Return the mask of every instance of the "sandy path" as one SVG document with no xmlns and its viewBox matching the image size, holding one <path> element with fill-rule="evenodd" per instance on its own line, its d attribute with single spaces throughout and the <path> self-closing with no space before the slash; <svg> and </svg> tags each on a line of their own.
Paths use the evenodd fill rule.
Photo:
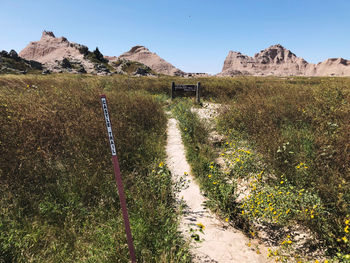
<svg viewBox="0 0 350 263">
<path fill-rule="evenodd" d="M 194 229 L 198 229 L 196 224 L 200 223 L 205 226 L 204 233 L 195 232 L 200 235 L 201 242 L 192 241 L 192 252 L 195 257 L 194 262 L 245 262 L 249 263 L 260 262 L 267 262 L 266 258 L 246 245 L 250 241 L 243 234 L 226 223 L 219 220 L 205 208 L 204 203 L 205 199 L 201 193 L 199 187 L 190 174 L 191 169 L 186 159 L 184 146 L 181 139 L 181 135 L 177 125 L 177 121 L 172 117 L 168 123 L 168 138 L 166 150 L 167 152 L 167 164 L 172 173 L 174 181 L 178 180 L 186 171 L 189 175 L 187 176 L 188 182 L 188 187 L 180 191 L 177 196 L 178 201 L 182 200 L 187 205 L 181 218 L 180 229 L 186 239 L 191 239 L 191 235 L 190 228 Z"/>
</svg>

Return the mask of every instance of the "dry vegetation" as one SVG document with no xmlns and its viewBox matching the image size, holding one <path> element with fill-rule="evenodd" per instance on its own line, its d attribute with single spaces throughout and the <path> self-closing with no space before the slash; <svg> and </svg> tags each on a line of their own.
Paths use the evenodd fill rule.
<svg viewBox="0 0 350 263">
<path fill-rule="evenodd" d="M 289 214 L 290 221 L 301 221 L 316 233 L 321 240 L 325 241 L 329 250 L 338 251 L 339 249 L 345 253 L 349 253 L 349 245 L 346 241 L 349 237 L 345 222 L 349 219 L 350 186 L 350 79 L 299 79 L 280 82 L 266 82 L 259 85 L 254 89 L 248 89 L 238 95 L 228 110 L 221 115 L 220 126 L 226 132 L 233 128 L 235 135 L 240 134 L 253 141 L 256 149 L 264 155 L 264 160 L 271 165 L 278 177 L 272 184 L 281 185 L 281 181 L 290 186 L 314 195 L 314 201 L 320 198 L 320 205 L 323 209 L 321 214 L 314 216 L 305 212 L 311 211 L 309 205 L 302 204 L 300 208 L 304 209 L 304 215 L 297 213 Z"/>
<path fill-rule="evenodd" d="M 310 257 L 315 249 L 327 250 L 328 255 L 337 261 L 349 261 L 350 177 L 350 78 L 259 78 L 249 77 L 230 79 L 202 79 L 206 99 L 215 99 L 227 105 L 219 117 L 217 128 L 227 136 L 227 141 L 222 147 L 222 157 L 227 161 L 230 171 L 225 175 L 214 162 L 215 158 L 205 135 L 207 131 L 190 110 L 191 106 L 181 101 L 175 106 L 174 111 L 181 124 L 184 140 L 187 145 L 187 156 L 191 163 L 193 170 L 210 200 L 209 204 L 215 209 L 219 209 L 223 215 L 235 220 L 237 225 L 246 227 L 246 223 L 253 222 L 271 224 L 277 227 L 292 227 L 297 224 L 311 230 L 316 240 L 307 246 L 300 246 L 294 255 L 296 259 L 290 259 L 287 252 L 294 244 L 295 240 L 289 234 L 276 240 L 275 245 L 280 245 L 282 249 L 270 252 L 280 261 L 296 260 L 301 262 L 300 257 L 308 251 Z M 232 189 L 237 181 L 248 178 L 249 196 L 235 204 L 236 195 Z"/>
<path fill-rule="evenodd" d="M 284 225 L 301 224 L 310 228 L 332 256 L 344 261 L 349 253 L 350 153 L 350 78 L 262 78 L 254 77 L 185 79 L 174 77 L 142 78 L 122 76 L 101 77 L 64 75 L 34 76 L 0 76 L 0 177 L 1 183 L 0 220 L 0 262 L 62 261 L 73 262 L 87 261 L 92 262 L 126 262 L 128 258 L 116 190 L 114 185 L 109 153 L 98 96 L 102 92 L 106 93 L 110 101 L 111 112 L 131 213 L 131 221 L 139 259 L 149 262 L 185 262 L 190 260 L 186 249 L 176 231 L 176 216 L 173 208 L 170 177 L 166 169 L 157 165 L 164 157 L 166 118 L 162 109 L 168 98 L 171 82 L 194 84 L 199 80 L 203 86 L 203 99 L 221 102 L 228 106 L 219 118 L 218 127 L 228 138 L 226 149 L 238 154 L 234 160 L 245 165 L 233 166 L 231 174 L 224 174 L 214 162 L 215 156 L 207 139 L 206 129 L 189 110 L 191 106 L 186 102 L 174 103 L 173 111 L 180 121 L 189 160 L 196 175 L 200 176 L 203 186 L 211 200 L 208 204 L 231 219 L 253 220 L 253 217 Z M 242 175 L 254 172 L 259 176 L 261 167 L 256 166 L 250 152 L 241 152 L 236 141 L 247 139 L 266 165 L 264 174 L 274 173 L 276 178 L 256 178 L 251 198 L 243 201 L 247 204 L 260 204 L 252 210 L 235 203 L 235 184 L 228 184 L 236 174 Z M 261 204 L 270 200 L 271 194 L 276 197 L 272 211 Z M 280 199 L 288 193 L 293 197 Z M 277 222 L 273 217 L 282 213 Z"/>
<path fill-rule="evenodd" d="M 143 91 L 128 91 L 126 85 L 107 85 L 102 78 L 67 76 L 2 76 L 0 80 L 0 154 L 1 158 L 0 175 L 1 184 L 0 197 L 0 262 L 128 262 L 128 253 L 115 183 L 113 177 L 111 159 L 99 97 L 99 93 L 106 93 L 110 103 L 110 109 L 127 197 L 138 260 L 142 262 L 187 262 L 189 258 L 186 247 L 177 233 L 177 219 L 173 204 L 170 175 L 165 167 L 159 167 L 158 163 L 164 158 L 164 151 L 166 120 L 161 104 L 154 97 Z"/>
</svg>

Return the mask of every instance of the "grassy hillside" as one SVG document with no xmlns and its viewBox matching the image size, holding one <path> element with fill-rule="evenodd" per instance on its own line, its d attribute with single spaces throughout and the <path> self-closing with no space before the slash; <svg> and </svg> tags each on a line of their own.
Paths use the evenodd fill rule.
<svg viewBox="0 0 350 263">
<path fill-rule="evenodd" d="M 147 92 L 128 90 L 126 86 L 115 84 L 119 81 L 107 83 L 103 78 L 56 75 L 50 76 L 4 76 L 0 78 L 0 181 L 0 262 L 128 262 L 128 252 L 112 167 L 111 159 L 99 97 L 102 92 L 107 94 L 128 204 L 132 229 L 139 262 L 187 262 L 189 257 L 186 248 L 177 232 L 177 220 L 174 210 L 170 174 L 163 164 L 166 120 L 161 104 Z"/>
</svg>

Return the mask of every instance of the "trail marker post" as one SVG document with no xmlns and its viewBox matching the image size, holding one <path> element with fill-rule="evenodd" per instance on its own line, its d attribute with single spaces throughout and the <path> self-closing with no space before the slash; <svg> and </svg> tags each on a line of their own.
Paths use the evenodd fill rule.
<svg viewBox="0 0 350 263">
<path fill-rule="evenodd" d="M 172 82 L 171 89 L 171 99 L 174 99 L 176 94 L 176 91 L 181 91 L 186 92 L 190 91 L 192 92 L 196 92 L 196 99 L 197 103 L 200 103 L 200 99 L 201 85 L 199 81 L 197 84 L 198 85 L 189 84 L 191 85 L 185 84 L 180 84 L 176 85 L 175 82 Z"/>
<path fill-rule="evenodd" d="M 111 123 L 108 110 L 107 104 L 107 100 L 105 95 L 101 95 L 102 108 L 104 114 L 109 141 L 111 150 L 114 169 L 116 183 L 118 188 L 120 203 L 122 211 L 127 239 L 128 246 L 130 254 L 130 258 L 132 263 L 136 263 L 136 257 L 132 237 L 130 225 L 127 208 L 125 195 L 123 187 L 122 181 L 119 164 L 117 155 L 116 150 L 114 138 L 112 131 Z"/>
</svg>

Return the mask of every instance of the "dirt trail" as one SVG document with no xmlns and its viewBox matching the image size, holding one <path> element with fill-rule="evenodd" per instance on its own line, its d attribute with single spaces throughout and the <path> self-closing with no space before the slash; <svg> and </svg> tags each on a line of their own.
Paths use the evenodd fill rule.
<svg viewBox="0 0 350 263">
<path fill-rule="evenodd" d="M 192 241 L 192 252 L 194 256 L 194 262 L 221 262 L 226 263 L 238 262 L 242 263 L 267 262 L 266 257 L 261 254 L 257 254 L 253 247 L 248 247 L 249 239 L 240 232 L 232 227 L 228 223 L 218 220 L 205 206 L 205 199 L 201 193 L 198 185 L 190 173 L 191 169 L 186 159 L 184 146 L 182 142 L 181 135 L 175 119 L 171 118 L 168 123 L 168 138 L 166 150 L 167 152 L 167 164 L 172 173 L 175 182 L 186 173 L 188 173 L 187 180 L 187 187 L 181 190 L 177 195 L 177 201 L 182 202 L 186 205 L 181 220 L 180 229 L 186 239 L 190 239 L 193 233 L 189 229 L 200 229 L 196 224 L 204 224 L 204 233 L 194 232 L 200 236 L 201 242 Z"/>
</svg>

